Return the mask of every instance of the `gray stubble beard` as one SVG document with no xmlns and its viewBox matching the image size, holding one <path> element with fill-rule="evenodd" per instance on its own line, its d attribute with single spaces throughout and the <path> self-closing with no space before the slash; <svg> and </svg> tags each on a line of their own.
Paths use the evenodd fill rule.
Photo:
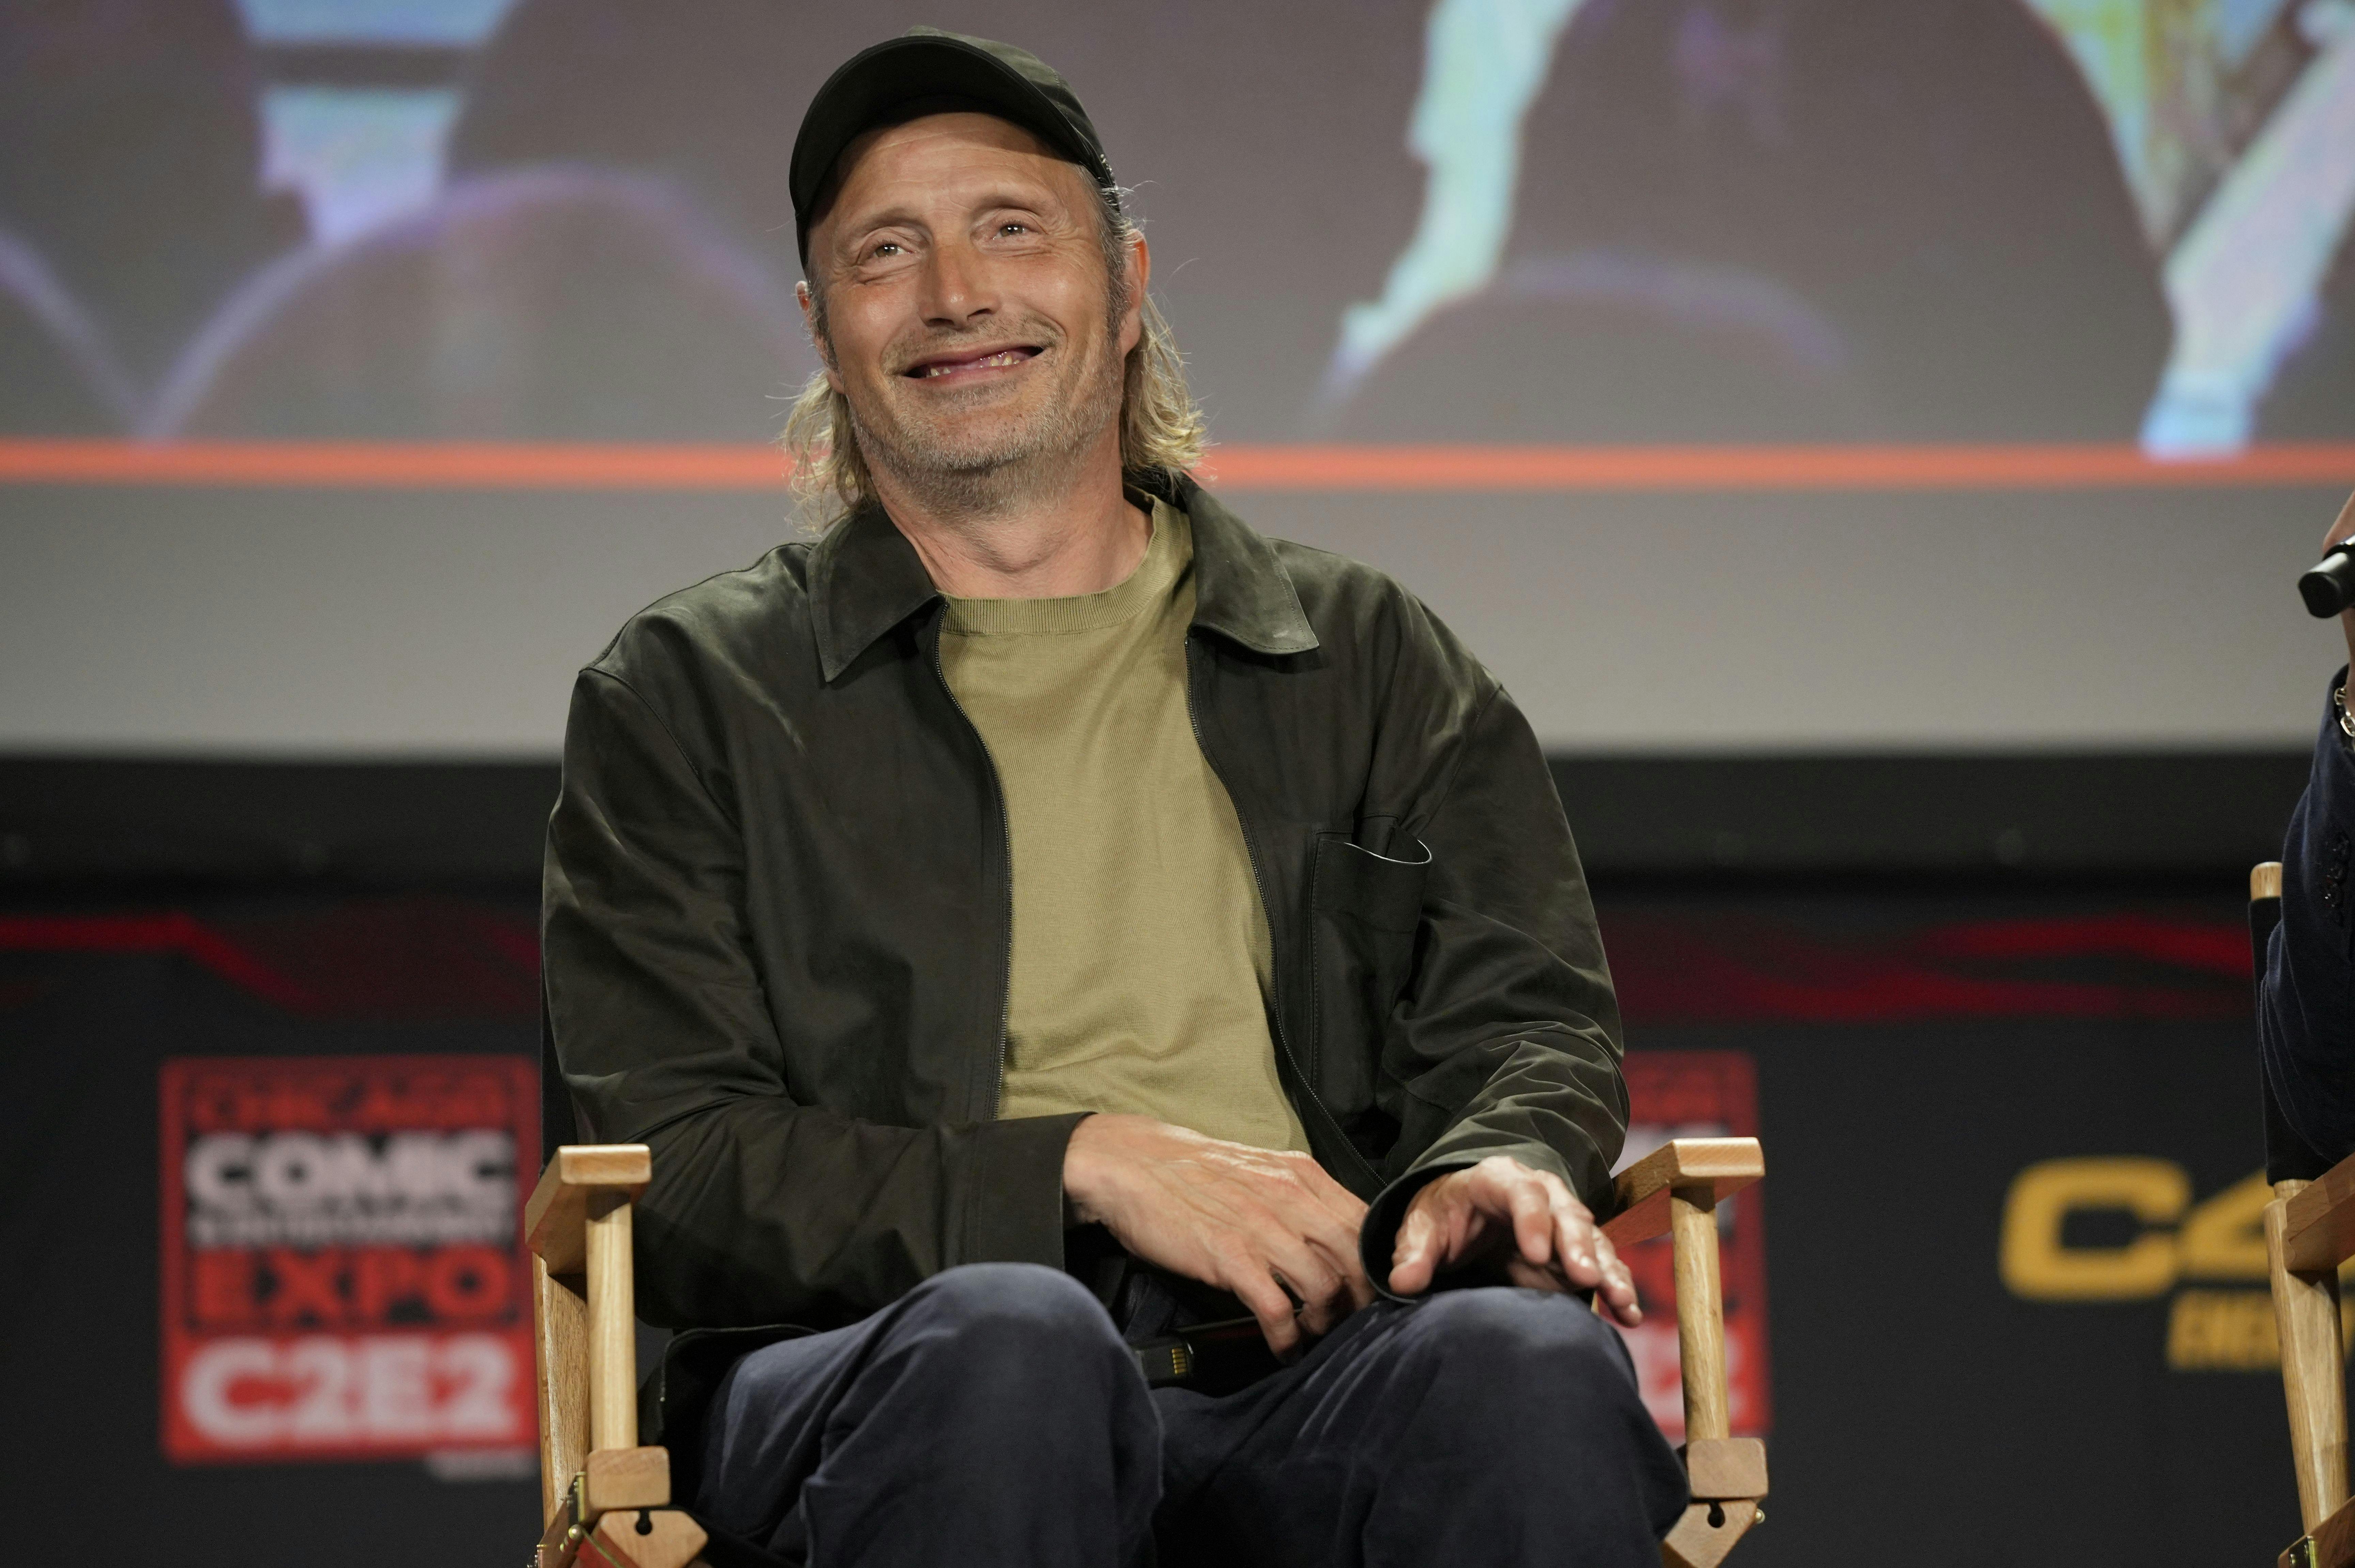
<svg viewBox="0 0 2355 1568">
<path fill-rule="evenodd" d="M 888 429 L 879 428 L 847 397 L 854 436 L 870 471 L 884 475 L 931 510 L 977 518 L 1001 515 L 1018 509 L 1026 498 L 1055 493 L 1065 486 L 1108 426 L 1120 418 L 1124 390 L 1124 358 L 1108 352 L 1070 400 L 1045 408 L 1025 425 L 966 448 L 941 439 L 931 429 L 895 422 Z"/>
</svg>

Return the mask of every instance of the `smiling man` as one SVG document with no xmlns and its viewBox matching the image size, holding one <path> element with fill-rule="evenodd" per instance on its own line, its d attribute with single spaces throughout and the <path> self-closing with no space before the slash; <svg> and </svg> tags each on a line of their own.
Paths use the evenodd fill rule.
<svg viewBox="0 0 2355 1568">
<path fill-rule="evenodd" d="M 1646 1413 L 1620 1339 L 1582 1300 L 1629 1324 L 1640 1316 L 1628 1274 L 1593 1223 L 1626 1120 L 1615 1005 L 1579 863 L 1538 747 L 1510 698 L 1414 598 L 1369 567 L 1260 536 L 1188 478 L 1203 431 L 1096 131 L 1062 79 L 1019 49 L 922 29 L 855 57 L 812 101 L 790 164 L 811 332 L 825 363 L 788 425 L 804 486 L 839 503 L 821 536 L 671 597 L 634 619 L 577 683 L 548 857 L 543 938 L 550 1041 L 588 1137 L 652 1144 L 655 1181 L 639 1206 L 639 1302 L 649 1319 L 681 1328 L 655 1393 L 681 1483 L 708 1523 L 782 1560 L 825 1564 L 1273 1563 L 1648 1564 L 1685 1499 L 1681 1469 Z"/>
</svg>

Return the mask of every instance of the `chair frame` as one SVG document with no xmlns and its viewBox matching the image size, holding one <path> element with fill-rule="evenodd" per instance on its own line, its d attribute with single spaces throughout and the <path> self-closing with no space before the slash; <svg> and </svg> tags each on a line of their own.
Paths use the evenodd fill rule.
<svg viewBox="0 0 2355 1568">
<path fill-rule="evenodd" d="M 2322 1162 L 2289 1132 L 2265 1086 L 2268 1171 L 2275 1197 L 2264 1210 L 2264 1226 L 2303 1534 L 2277 1558 L 2279 1568 L 2348 1568 L 2355 1563 L 2355 1506 L 2350 1503 L 2347 1402 L 2339 1268 L 2355 1251 L 2355 1156 L 2307 1178 Z M 2256 973 L 2263 975 L 2270 936 L 2278 921 L 2284 868 L 2275 861 L 2256 865 L 2250 875 L 2251 928 Z"/>
<path fill-rule="evenodd" d="M 651 1151 L 645 1145 L 566 1145 L 556 1150 L 525 1210 L 525 1234 L 533 1255 L 534 1322 L 544 1529 L 533 1568 L 690 1568 L 707 1543 L 706 1532 L 671 1502 L 667 1451 L 638 1445 L 633 1267 L 633 1206 L 651 1179 Z M 1662 1543 L 1663 1568 L 1717 1568 L 1742 1536 L 1763 1521 L 1767 1484 L 1764 1446 L 1758 1439 L 1732 1437 L 1715 1208 L 1719 1202 L 1764 1176 L 1763 1152 L 1755 1138 L 1674 1139 L 1617 1176 L 1616 1213 L 1603 1228 L 1621 1250 L 1666 1234 L 1672 1245 L 1687 1438 L 1682 1452 L 1693 1500 Z"/>
<path fill-rule="evenodd" d="M 1682 1450 L 1692 1500 L 1662 1543 L 1663 1568 L 1716 1568 L 1747 1531 L 1764 1522 L 1762 1501 L 1768 1490 L 1764 1446 L 1759 1438 L 1732 1438 L 1715 1206 L 1764 1175 L 1762 1147 L 1755 1138 L 1675 1139 L 1619 1174 L 1614 1185 L 1618 1212 L 1603 1228 L 1619 1251 L 1667 1233 L 1671 1242 L 1687 1439 Z"/>
<path fill-rule="evenodd" d="M 2349 1500 L 2347 1401 L 2338 1266 L 2355 1253 L 2355 1157 L 2312 1181 L 2289 1180 L 2275 1183 L 2275 1197 L 2264 1209 L 2264 1229 L 2303 1534 L 2277 1559 L 2281 1568 L 2346 1568 L 2355 1562 L 2355 1505 Z"/>
<path fill-rule="evenodd" d="M 532 1252 L 535 1355 L 544 1531 L 536 1551 L 533 1568 L 689 1568 L 708 1542 L 706 1533 L 685 1511 L 671 1508 L 667 1449 L 638 1445 L 632 1212 L 651 1177 L 651 1151 L 645 1145 L 569 1145 L 557 1149 L 525 1209 L 525 1235 Z"/>
</svg>

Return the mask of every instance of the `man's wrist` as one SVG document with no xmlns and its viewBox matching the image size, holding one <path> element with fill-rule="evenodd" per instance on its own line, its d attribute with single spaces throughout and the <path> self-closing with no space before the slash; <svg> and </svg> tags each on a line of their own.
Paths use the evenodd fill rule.
<svg viewBox="0 0 2355 1568">
<path fill-rule="evenodd" d="M 1099 1218 L 1079 1192 L 1091 1187 L 1086 1173 L 1090 1159 L 1087 1130 L 1096 1118 L 1092 1112 L 1076 1123 L 1065 1146 L 1062 1171 L 1062 1213 L 1065 1228 L 1071 1229 L 1096 1223 Z"/>
<path fill-rule="evenodd" d="M 1406 1300 L 1390 1289 L 1389 1284 L 1397 1238 L 1409 1210 L 1429 1186 L 1442 1179 L 1469 1167 L 1473 1160 L 1464 1160 L 1409 1172 L 1394 1181 L 1374 1198 L 1360 1224 L 1360 1263 L 1380 1297 L 1392 1300 Z"/>
</svg>

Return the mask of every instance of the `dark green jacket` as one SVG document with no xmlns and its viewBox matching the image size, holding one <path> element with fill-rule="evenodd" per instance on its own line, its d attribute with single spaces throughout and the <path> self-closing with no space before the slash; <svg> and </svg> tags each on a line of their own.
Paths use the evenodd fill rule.
<svg viewBox="0 0 2355 1568">
<path fill-rule="evenodd" d="M 1062 1262 L 1061 1159 L 1076 1117 L 996 1120 L 1011 944 L 1008 840 L 991 761 L 938 673 L 941 597 L 890 519 L 873 509 L 642 611 L 576 683 L 546 862 L 542 933 L 549 1027 L 586 1139 L 651 1144 L 655 1175 L 636 1220 L 640 1315 L 672 1327 L 854 1321 L 938 1271 L 967 1262 Z M 1198 606 L 1187 650 L 1195 728 L 1241 819 L 1272 930 L 1279 1072 L 1321 1163 L 1374 1205 L 1362 1239 L 1378 1283 L 1406 1199 L 1430 1176 L 1501 1151 L 1560 1174 L 1599 1208 L 1626 1122 L 1617 1012 L 1582 873 L 1538 744 L 1501 687 L 1417 600 L 1372 568 L 1259 535 L 1188 481 L 1168 493 L 1193 523 Z"/>
</svg>

